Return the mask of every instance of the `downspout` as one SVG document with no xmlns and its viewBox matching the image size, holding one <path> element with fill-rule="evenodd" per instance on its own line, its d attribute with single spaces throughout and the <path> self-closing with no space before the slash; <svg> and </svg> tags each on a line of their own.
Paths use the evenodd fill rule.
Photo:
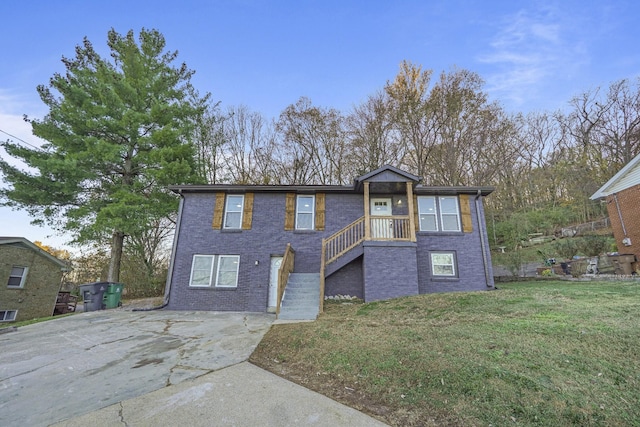
<svg viewBox="0 0 640 427">
<path fill-rule="evenodd" d="M 175 258 L 181 224 L 182 215 L 184 202 L 184 198 L 182 194 L 182 190 L 179 190 L 180 199 L 175 231 L 170 260 L 165 288 L 164 300 L 163 307 L 168 305 L 171 286 L 174 270 Z"/>
<path fill-rule="evenodd" d="M 616 207 L 617 211 L 622 227 L 622 228 L 625 238 L 628 237 L 627 234 L 626 228 L 624 223 L 622 215 L 620 210 L 618 201 L 617 197 L 617 193 L 615 193 L 613 194 Z"/>
<path fill-rule="evenodd" d="M 475 199 L 476 216 L 477 218 L 479 234 L 480 234 L 481 248 L 485 278 L 485 283 L 487 287 L 491 288 L 495 287 L 490 285 L 491 279 L 489 274 L 488 263 L 488 259 L 486 251 L 486 243 L 482 225 L 484 223 L 484 219 L 481 216 L 479 205 L 479 200 L 481 196 L 481 190 L 478 190 Z"/>
</svg>

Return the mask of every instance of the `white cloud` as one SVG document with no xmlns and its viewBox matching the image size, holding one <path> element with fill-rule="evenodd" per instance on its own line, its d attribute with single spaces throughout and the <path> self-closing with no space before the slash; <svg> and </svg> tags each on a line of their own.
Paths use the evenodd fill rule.
<svg viewBox="0 0 640 427">
<path fill-rule="evenodd" d="M 576 22 L 565 18 L 567 13 L 551 7 L 536 9 L 523 9 L 512 15 L 506 16 L 499 20 L 498 28 L 490 44 L 488 50 L 477 57 L 480 62 L 492 66 L 494 71 L 486 74 L 488 92 L 495 98 L 504 100 L 515 107 L 520 107 L 543 96 L 544 92 L 548 97 L 553 80 L 558 81 L 564 76 L 571 75 L 576 68 L 588 61 L 588 56 L 583 44 L 573 41 Z"/>
</svg>

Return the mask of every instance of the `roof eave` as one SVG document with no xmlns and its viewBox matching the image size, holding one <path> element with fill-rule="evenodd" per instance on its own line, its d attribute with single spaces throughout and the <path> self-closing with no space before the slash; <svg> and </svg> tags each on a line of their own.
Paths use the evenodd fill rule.
<svg viewBox="0 0 640 427">
<path fill-rule="evenodd" d="M 630 161 L 612 177 L 591 196 L 589 200 L 595 200 L 603 198 L 608 196 L 613 193 L 607 190 L 611 187 L 625 176 L 626 176 L 628 172 L 639 164 L 640 164 L 640 153 Z"/>
</svg>

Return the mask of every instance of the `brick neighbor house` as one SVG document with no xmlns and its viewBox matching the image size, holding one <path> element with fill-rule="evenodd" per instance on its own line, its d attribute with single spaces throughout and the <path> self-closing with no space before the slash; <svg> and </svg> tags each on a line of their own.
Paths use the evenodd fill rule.
<svg viewBox="0 0 640 427">
<path fill-rule="evenodd" d="M 55 306 L 63 272 L 68 270 L 68 265 L 24 238 L 18 237 L 0 237 L 0 322 L 6 322 L 27 320 L 39 317 L 52 316 Z"/>
<path fill-rule="evenodd" d="M 607 205 L 609 217 L 618 249 L 619 254 L 633 254 L 636 260 L 640 260 L 640 154 L 634 158 L 590 197 L 593 200 L 604 199 Z M 635 261 L 632 265 L 632 270 L 637 270 L 639 264 Z"/>
<path fill-rule="evenodd" d="M 418 177 L 390 166 L 386 166 L 355 179 L 352 186 L 189 185 L 170 187 L 182 196 L 164 300 L 169 309 L 188 310 L 276 311 L 281 318 L 316 318 L 326 296 L 346 295 L 371 301 L 436 292 L 488 290 L 494 288 L 490 254 L 484 219 L 483 198 L 494 190 L 490 187 L 437 187 L 420 185 Z"/>
</svg>

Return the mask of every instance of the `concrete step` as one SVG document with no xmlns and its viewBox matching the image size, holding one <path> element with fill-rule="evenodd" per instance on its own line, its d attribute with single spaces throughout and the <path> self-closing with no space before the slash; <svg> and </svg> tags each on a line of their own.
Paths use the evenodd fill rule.
<svg viewBox="0 0 640 427">
<path fill-rule="evenodd" d="M 291 273 L 285 291 L 280 310 L 279 319 L 295 320 L 316 320 L 319 310 L 320 275 L 317 273 Z"/>
</svg>

